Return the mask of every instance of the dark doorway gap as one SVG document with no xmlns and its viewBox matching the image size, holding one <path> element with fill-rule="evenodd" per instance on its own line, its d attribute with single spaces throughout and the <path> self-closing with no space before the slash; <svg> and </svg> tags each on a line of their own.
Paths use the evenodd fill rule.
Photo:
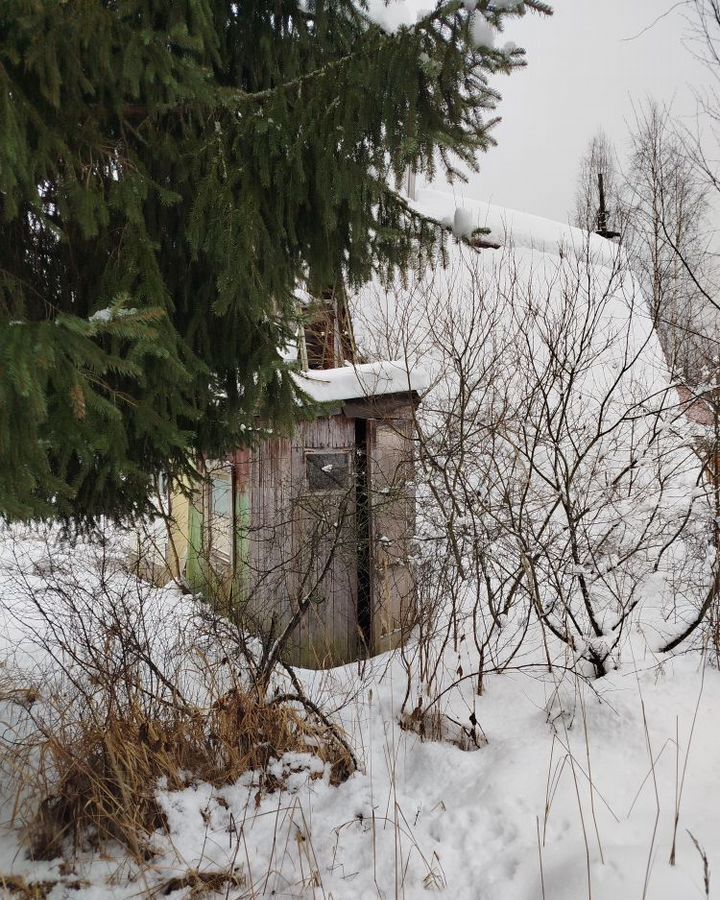
<svg viewBox="0 0 720 900">
<path fill-rule="evenodd" d="M 358 418 L 355 422 L 355 446 L 356 460 L 355 475 L 357 546 L 357 620 L 359 636 L 368 656 L 372 653 L 372 594 L 371 571 L 371 518 L 368 464 L 368 425 L 366 420 Z"/>
</svg>

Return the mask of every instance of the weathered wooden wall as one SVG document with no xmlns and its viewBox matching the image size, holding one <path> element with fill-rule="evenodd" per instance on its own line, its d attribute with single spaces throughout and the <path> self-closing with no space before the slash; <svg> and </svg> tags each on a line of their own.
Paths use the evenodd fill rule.
<svg viewBox="0 0 720 900">
<path fill-rule="evenodd" d="M 251 629 L 262 635 L 279 636 L 301 606 L 308 606 L 288 645 L 288 659 L 297 664 L 314 667 L 340 664 L 399 645 L 414 608 L 414 585 L 408 561 L 415 520 L 412 446 L 412 404 L 393 402 L 379 408 L 357 403 L 356 416 L 339 414 L 299 424 L 293 437 L 269 440 L 256 450 L 238 450 L 222 467 L 232 473 L 233 493 L 232 523 L 209 519 L 211 488 L 205 485 L 189 508 L 185 530 L 190 548 L 187 553 L 187 577 L 210 582 L 213 589 L 230 597 Z M 228 533 L 210 535 L 207 522 L 218 524 Z M 346 473 L 340 464 L 336 476 L 324 464 L 338 465 L 338 460 L 347 462 Z M 364 456 L 366 461 L 367 491 L 361 477 Z M 210 578 L 204 557 L 210 557 Z"/>
<path fill-rule="evenodd" d="M 415 525 L 415 510 L 412 407 L 404 404 L 379 419 L 368 421 L 368 449 L 371 496 L 372 598 L 372 650 L 376 653 L 398 646 L 411 620 L 415 604 L 415 589 L 413 577 L 408 562 Z"/>
</svg>

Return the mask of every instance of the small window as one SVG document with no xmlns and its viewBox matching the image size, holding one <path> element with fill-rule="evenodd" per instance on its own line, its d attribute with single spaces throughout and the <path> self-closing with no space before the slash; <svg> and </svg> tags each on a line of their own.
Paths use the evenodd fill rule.
<svg viewBox="0 0 720 900">
<path fill-rule="evenodd" d="M 336 451 L 334 452 L 306 452 L 306 476 L 309 489 L 315 491 L 345 490 L 349 487 L 350 463 L 350 451 Z"/>
<path fill-rule="evenodd" d="M 212 488 L 211 507 L 213 516 L 228 518 L 232 518 L 232 500 L 231 481 L 226 477 L 212 477 Z"/>
</svg>

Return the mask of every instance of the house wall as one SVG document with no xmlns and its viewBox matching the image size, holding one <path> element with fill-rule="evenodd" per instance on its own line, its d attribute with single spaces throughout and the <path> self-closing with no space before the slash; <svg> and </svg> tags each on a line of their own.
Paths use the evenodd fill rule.
<svg viewBox="0 0 720 900">
<path fill-rule="evenodd" d="M 271 439 L 255 450 L 238 450 L 229 461 L 233 482 L 233 522 L 227 535 L 208 541 L 207 526 L 209 487 L 204 487 L 193 504 L 181 497 L 173 498 L 175 521 L 172 531 L 175 550 L 168 562 L 175 570 L 174 555 L 188 580 L 198 588 L 210 581 L 214 593 L 240 611 L 250 630 L 278 637 L 302 605 L 311 600 L 289 643 L 288 660 L 304 666 L 319 667 L 353 661 L 367 652 L 380 652 L 399 644 L 414 607 L 414 585 L 407 562 L 414 525 L 412 442 L 412 404 L 395 404 L 381 412 L 371 407 L 357 408 L 358 415 L 335 415 L 299 424 L 292 438 Z M 356 477 L 359 460 L 355 437 L 365 436 L 370 523 L 368 533 L 362 516 L 357 517 Z M 208 579 L 203 554 L 220 543 L 233 549 L 221 555 L 232 560 Z M 367 635 L 363 635 L 358 616 L 358 596 L 369 583 L 370 621 Z M 362 578 L 367 565 L 368 582 Z M 363 553 L 363 540 L 370 552 Z M 358 420 L 363 422 L 356 435 Z"/>
</svg>

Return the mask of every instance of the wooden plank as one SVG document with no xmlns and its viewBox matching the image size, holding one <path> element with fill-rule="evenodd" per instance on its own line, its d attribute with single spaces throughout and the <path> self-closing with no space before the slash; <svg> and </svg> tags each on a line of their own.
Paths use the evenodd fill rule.
<svg viewBox="0 0 720 900">
<path fill-rule="evenodd" d="M 414 391 L 408 391 L 385 395 L 362 398 L 346 401 L 343 406 L 343 413 L 347 418 L 380 419 L 388 419 L 398 416 L 405 416 L 412 407 L 417 405 L 419 401 L 418 394 Z"/>
<path fill-rule="evenodd" d="M 373 651 L 378 652 L 398 645 L 409 622 L 415 603 L 415 588 L 408 562 L 411 541 L 415 526 L 412 452 L 413 454 L 411 408 L 407 407 L 398 415 L 369 423 L 368 449 L 370 480 L 372 560 L 373 636 Z"/>
<path fill-rule="evenodd" d="M 287 456 L 285 445 L 287 441 L 273 440 L 253 449 L 247 471 L 247 463 L 242 461 L 246 468 L 241 473 L 241 479 L 247 478 L 247 498 L 242 505 L 249 509 L 250 522 L 246 540 L 246 553 L 249 571 L 247 579 L 249 588 L 246 610 L 250 622 L 261 633 L 268 633 L 274 618 L 276 628 L 280 629 L 287 616 L 287 610 L 279 600 L 279 568 L 280 554 L 278 521 L 282 511 L 278 509 L 282 495 L 280 485 L 283 479 L 283 458 Z"/>
<path fill-rule="evenodd" d="M 250 537 L 252 520 L 251 515 L 251 498 L 252 458 L 250 449 L 240 449 L 235 452 L 233 461 L 234 465 L 234 501 L 235 523 L 234 560 L 233 564 L 235 585 L 240 603 L 245 604 L 249 598 L 252 587 L 251 570 L 252 563 Z"/>
<path fill-rule="evenodd" d="M 203 519 L 201 508 L 201 499 L 198 498 L 189 503 L 188 512 L 188 543 L 186 565 L 186 578 L 189 585 L 197 590 L 202 590 L 204 586 L 201 561 L 202 553 L 202 541 Z"/>
</svg>

